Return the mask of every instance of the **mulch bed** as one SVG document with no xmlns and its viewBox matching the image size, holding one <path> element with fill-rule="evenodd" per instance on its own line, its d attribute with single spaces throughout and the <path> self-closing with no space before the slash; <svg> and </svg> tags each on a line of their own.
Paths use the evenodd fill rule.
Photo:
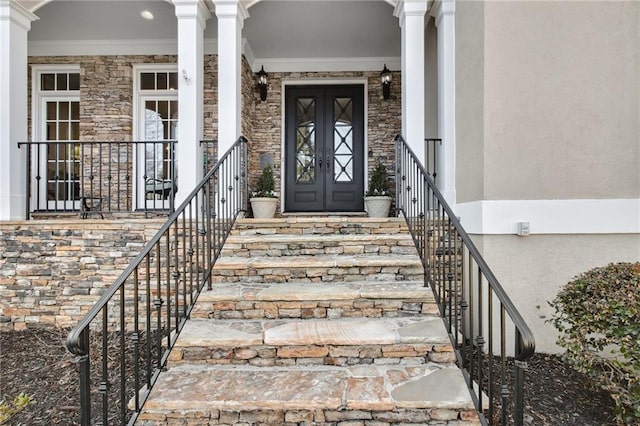
<svg viewBox="0 0 640 426">
<path fill-rule="evenodd" d="M 12 400 L 15 395 L 24 392 L 33 397 L 35 402 L 9 420 L 6 425 L 76 425 L 78 420 L 78 374 L 72 357 L 63 346 L 68 330 L 46 329 L 37 329 L 20 332 L 4 332 L 0 334 L 0 400 Z M 556 355 L 536 354 L 530 363 L 527 372 L 525 393 L 526 397 L 525 424 L 534 426 L 546 425 L 615 426 L 614 405 L 607 392 L 595 389 L 588 378 L 572 369 Z"/>
</svg>

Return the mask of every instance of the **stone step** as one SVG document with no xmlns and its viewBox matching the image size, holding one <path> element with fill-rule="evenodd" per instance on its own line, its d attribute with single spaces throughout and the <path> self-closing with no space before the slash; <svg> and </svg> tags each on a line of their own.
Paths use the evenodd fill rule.
<svg viewBox="0 0 640 426">
<path fill-rule="evenodd" d="M 161 374 L 136 424 L 141 426 L 198 424 L 203 425 L 233 424 L 254 425 L 315 425 L 319 426 L 340 425 L 421 425 L 454 423 L 458 425 L 470 425 L 480 423 L 461 373 L 457 368 L 428 363 L 416 366 L 379 366 L 323 367 L 274 367 L 269 369 L 247 366 L 188 366 L 173 368 Z"/>
<path fill-rule="evenodd" d="M 368 317 L 394 317 L 436 315 L 438 311 L 431 289 L 424 286 L 423 281 L 399 281 L 387 282 L 360 281 L 352 282 L 310 283 L 306 282 L 270 283 L 216 283 L 211 290 L 201 293 L 190 318 L 241 319 L 317 318 Z"/>
<path fill-rule="evenodd" d="M 251 257 L 264 256 L 273 257 L 301 255 L 344 254 L 410 254 L 417 254 L 412 238 L 408 234 L 391 234 L 387 235 L 379 234 L 306 234 L 302 235 L 282 234 L 252 235 L 230 235 L 221 251 L 223 256 Z"/>
<path fill-rule="evenodd" d="M 261 219 L 238 219 L 232 231 L 232 235 L 251 235 L 288 234 L 298 235 L 311 234 L 320 234 L 324 235 L 331 234 L 395 234 L 408 232 L 405 219 L 395 218 L 340 217 L 289 217 L 287 218 Z"/>
<path fill-rule="evenodd" d="M 232 256 L 219 258 L 213 269 L 213 282 L 281 282 L 298 281 L 315 282 L 346 281 L 395 281 L 418 280 L 423 278 L 423 270 L 421 262 L 417 255 L 379 255 L 375 256 L 361 255 L 310 255 L 306 256 L 264 257 L 249 258 Z"/>
<path fill-rule="evenodd" d="M 422 364 L 429 361 L 449 364 L 455 362 L 455 356 L 443 323 L 439 317 L 426 318 L 360 318 L 325 320 L 216 320 L 193 319 L 187 322 L 169 357 L 169 367 L 184 364 L 244 364 L 263 367 L 290 365 Z"/>
</svg>

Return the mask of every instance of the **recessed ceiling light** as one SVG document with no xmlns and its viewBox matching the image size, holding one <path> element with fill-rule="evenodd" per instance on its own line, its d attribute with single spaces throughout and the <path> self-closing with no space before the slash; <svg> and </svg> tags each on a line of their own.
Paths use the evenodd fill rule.
<svg viewBox="0 0 640 426">
<path fill-rule="evenodd" d="M 154 17 L 153 13 L 147 10 L 142 10 L 140 14 L 144 19 L 149 20 L 153 20 L 154 18 Z"/>
</svg>

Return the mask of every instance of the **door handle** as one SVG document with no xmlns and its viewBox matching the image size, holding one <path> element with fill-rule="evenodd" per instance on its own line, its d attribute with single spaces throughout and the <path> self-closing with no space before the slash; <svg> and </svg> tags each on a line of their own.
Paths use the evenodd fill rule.
<svg viewBox="0 0 640 426">
<path fill-rule="evenodd" d="M 318 169 L 321 170 L 322 170 L 322 158 L 319 158 L 318 163 Z"/>
</svg>

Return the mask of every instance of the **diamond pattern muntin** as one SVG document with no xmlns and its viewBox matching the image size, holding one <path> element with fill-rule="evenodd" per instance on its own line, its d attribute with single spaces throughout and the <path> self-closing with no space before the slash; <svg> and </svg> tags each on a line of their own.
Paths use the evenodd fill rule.
<svg viewBox="0 0 640 426">
<path fill-rule="evenodd" d="M 336 98 L 334 100 L 334 182 L 353 182 L 353 126 L 352 119 L 353 107 L 352 98 Z"/>
<path fill-rule="evenodd" d="M 298 98 L 296 101 L 296 183 L 315 183 L 315 150 L 316 146 L 315 131 L 315 98 Z"/>
</svg>

